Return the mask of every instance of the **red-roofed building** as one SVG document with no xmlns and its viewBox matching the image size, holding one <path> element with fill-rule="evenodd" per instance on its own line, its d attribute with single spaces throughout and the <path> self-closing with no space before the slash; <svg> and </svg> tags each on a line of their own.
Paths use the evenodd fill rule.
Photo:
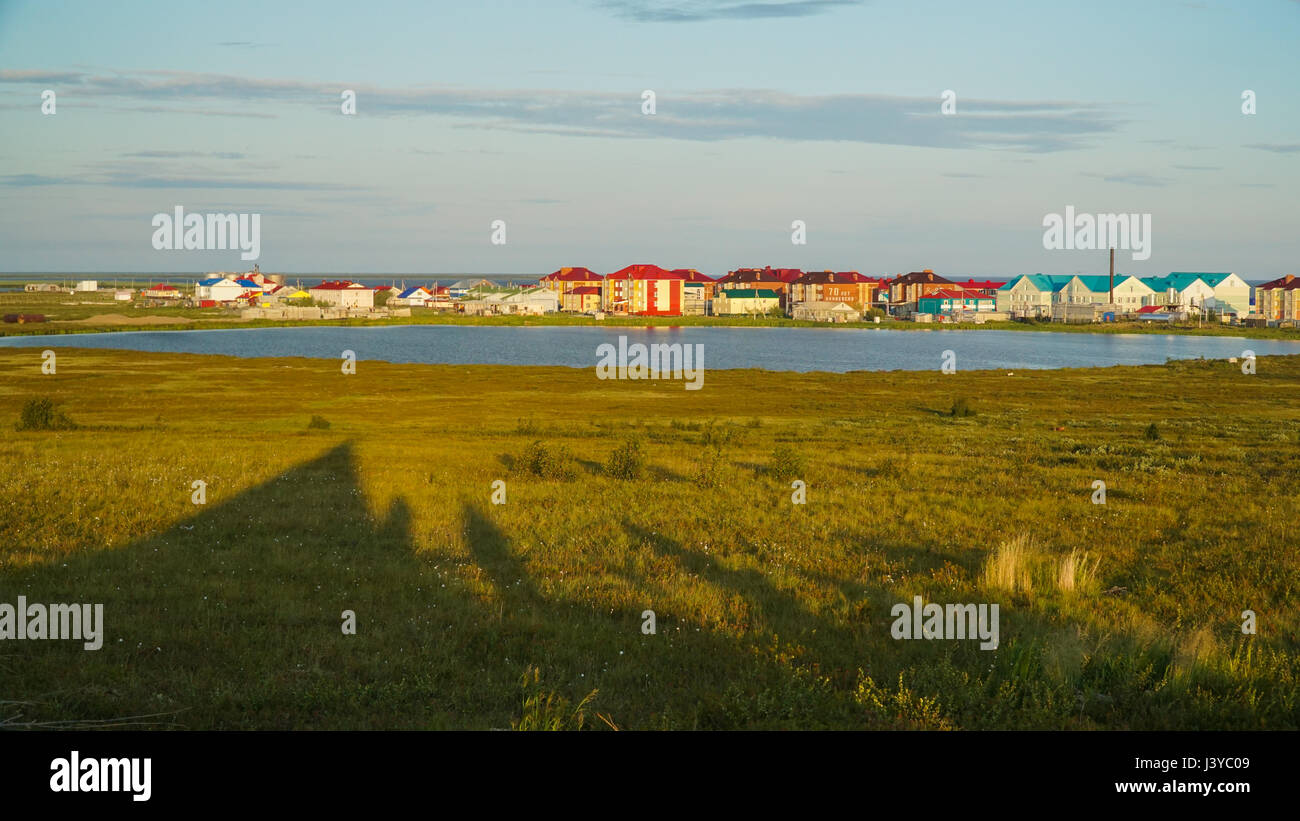
<svg viewBox="0 0 1300 821">
<path fill-rule="evenodd" d="M 346 280 L 336 280 L 334 281 L 325 281 L 309 289 L 310 296 L 314 300 L 344 307 L 352 307 L 373 308 L 375 291 L 361 284 Z"/>
<path fill-rule="evenodd" d="M 601 307 L 602 295 L 602 288 L 598 286 L 585 285 L 563 292 L 560 297 L 560 310 L 565 311 L 584 313 L 599 311 Z"/>
<path fill-rule="evenodd" d="M 996 298 L 998 290 L 1005 283 L 1003 282 L 988 280 L 978 281 L 969 278 L 966 282 L 954 283 L 966 292 L 976 291 L 983 295 Z"/>
<path fill-rule="evenodd" d="M 793 305 L 802 302 L 832 302 L 848 304 L 860 311 L 873 303 L 877 283 L 855 271 L 841 272 L 822 271 L 804 273 L 793 281 L 790 286 L 790 298 Z"/>
<path fill-rule="evenodd" d="M 769 266 L 762 268 L 740 268 L 730 272 L 717 280 L 716 291 L 735 290 L 771 290 L 781 299 L 781 306 L 784 310 L 789 304 L 791 285 L 804 273 L 798 269 L 774 269 Z"/>
<path fill-rule="evenodd" d="M 604 306 L 607 311 L 637 315 L 681 316 L 687 275 L 648 264 L 634 264 L 606 276 L 604 282 Z"/>
<path fill-rule="evenodd" d="M 1293 275 L 1287 275 L 1255 287 L 1256 301 L 1255 312 L 1258 316 L 1267 320 L 1300 320 L 1300 277 Z"/>
<path fill-rule="evenodd" d="M 561 295 L 569 292 L 576 288 L 589 287 L 602 288 L 605 279 L 596 272 L 584 267 L 562 267 L 561 269 L 540 278 L 539 284 Z"/>
<path fill-rule="evenodd" d="M 142 296 L 146 298 L 157 299 L 180 299 L 182 295 L 180 291 L 174 286 L 166 283 L 159 283 L 151 286 L 142 292 Z"/>
</svg>

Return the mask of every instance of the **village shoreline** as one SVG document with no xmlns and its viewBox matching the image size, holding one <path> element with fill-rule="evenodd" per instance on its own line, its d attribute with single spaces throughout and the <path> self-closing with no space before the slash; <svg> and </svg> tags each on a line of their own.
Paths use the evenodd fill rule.
<svg viewBox="0 0 1300 821">
<path fill-rule="evenodd" d="M 1300 341 L 1300 329 L 1210 325 L 1201 326 L 1155 325 L 1140 323 L 1075 324 L 1011 321 L 1002 322 L 921 324 L 913 322 L 886 320 L 879 322 L 830 323 L 769 317 L 607 317 L 600 320 L 584 315 L 522 316 L 465 316 L 434 312 L 406 317 L 303 320 L 239 319 L 219 317 L 164 317 L 156 310 L 152 316 L 131 317 L 142 321 L 95 324 L 90 317 L 74 321 L 0 325 L 0 337 L 150 331 L 233 330 L 278 327 L 394 327 L 427 325 L 509 327 L 657 327 L 818 328 L 836 330 L 871 330 L 928 331 L 993 330 L 1026 332 L 1212 336 Z M 155 321 L 164 318 L 173 319 L 165 324 Z"/>
</svg>

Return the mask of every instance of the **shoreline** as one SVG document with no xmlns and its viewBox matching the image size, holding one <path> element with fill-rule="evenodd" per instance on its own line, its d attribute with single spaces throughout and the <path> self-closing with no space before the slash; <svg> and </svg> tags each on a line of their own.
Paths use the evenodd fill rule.
<svg viewBox="0 0 1300 821">
<path fill-rule="evenodd" d="M 825 323 L 784 318 L 676 317 L 611 317 L 601 320 L 580 316 L 455 316 L 432 314 L 425 316 L 379 319 L 353 318 L 344 319 L 294 320 L 244 319 L 220 317 L 180 317 L 161 315 L 138 316 L 139 323 L 115 321 L 138 318 L 116 315 L 113 323 L 94 324 L 91 317 L 74 320 L 0 326 L 0 338 L 118 332 L 224 330 L 282 327 L 394 327 L 429 325 L 483 327 L 644 327 L 691 328 L 702 327 L 775 328 L 822 328 L 840 330 L 952 331 L 969 330 L 1028 332 L 1176 336 L 1213 336 L 1300 342 L 1300 329 L 1264 328 L 1212 325 L 1196 327 L 1125 323 L 1095 323 L 1072 325 L 1061 323 L 991 322 L 981 323 L 922 323 L 894 321 L 845 323 Z"/>
</svg>

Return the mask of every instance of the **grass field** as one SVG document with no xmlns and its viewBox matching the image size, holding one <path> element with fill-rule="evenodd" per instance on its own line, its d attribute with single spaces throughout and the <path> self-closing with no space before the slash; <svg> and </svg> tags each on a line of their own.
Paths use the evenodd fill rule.
<svg viewBox="0 0 1300 821">
<path fill-rule="evenodd" d="M 714 370 L 703 391 L 684 391 L 681 382 L 601 382 L 587 369 L 362 364 L 348 377 L 335 362 L 60 349 L 57 375 L 42 375 L 38 350 L 0 350 L 0 601 L 104 603 L 104 648 L 86 652 L 77 641 L 0 642 L 0 727 L 84 721 L 186 728 L 934 728 L 1207 729 L 1300 727 L 1300 494 L 1300 357 L 1260 358 L 1255 376 L 1225 362 L 1027 372 L 805 374 Z M 892 639 L 890 608 L 917 595 L 932 603 L 999 603 L 1000 647 L 981 651 L 976 641 Z M 49 396 L 77 429 L 14 430 L 27 401 Z M 641 443 L 639 476 L 635 458 L 610 459 L 630 439 Z M 792 478 L 807 482 L 807 504 L 791 504 Z M 1258 635 L 1242 635 L 1242 611 L 1258 614 Z M 207 482 L 206 505 L 191 504 L 192 481 Z M 357 635 L 341 632 L 342 611 L 356 612 Z M 642 634 L 643 610 L 656 612 L 657 633 Z M 1092 504 L 1094 480 L 1107 483 L 1106 505 Z M 493 481 L 505 481 L 506 504 L 492 504 Z"/>
</svg>

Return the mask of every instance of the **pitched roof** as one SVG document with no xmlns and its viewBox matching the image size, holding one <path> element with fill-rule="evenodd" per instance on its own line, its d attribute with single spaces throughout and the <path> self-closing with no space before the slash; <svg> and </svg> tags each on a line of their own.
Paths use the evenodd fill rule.
<svg viewBox="0 0 1300 821">
<path fill-rule="evenodd" d="M 365 287 L 347 280 L 338 280 L 334 281 L 324 281 L 316 286 L 312 286 L 311 290 L 343 290 L 353 288 L 361 288 Z"/>
<path fill-rule="evenodd" d="M 644 280 L 661 279 L 684 280 L 687 275 L 674 271 L 670 271 L 653 264 L 634 264 L 607 275 L 606 279 L 625 279 Z"/>
<path fill-rule="evenodd" d="M 922 296 L 918 299 L 953 299 L 990 300 L 994 297 L 975 291 L 968 291 L 960 289 L 942 289 Z"/>
<path fill-rule="evenodd" d="M 685 275 L 687 283 L 710 283 L 715 282 L 714 278 L 704 274 L 695 269 L 673 269 L 673 273 L 680 273 Z"/>
<path fill-rule="evenodd" d="M 541 278 L 541 281 L 596 281 L 602 279 L 601 275 L 585 267 L 563 267 L 558 270 Z"/>
<path fill-rule="evenodd" d="M 1300 277 L 1288 274 L 1260 285 L 1256 286 L 1256 290 L 1291 289 L 1297 287 L 1295 283 L 1300 283 Z"/>
<path fill-rule="evenodd" d="M 990 280 L 980 281 L 976 281 L 972 278 L 964 282 L 956 283 L 965 289 L 996 289 L 1001 287 L 1003 283 Z"/>
<path fill-rule="evenodd" d="M 407 299 L 418 292 L 422 293 L 425 295 L 430 295 L 426 288 L 419 286 L 414 286 L 407 289 L 398 294 L 398 299 Z"/>
<path fill-rule="evenodd" d="M 239 285 L 248 288 L 260 288 L 259 284 L 251 280 L 245 279 L 238 279 L 234 281 Z"/>
<path fill-rule="evenodd" d="M 936 274 L 931 269 L 925 269 L 922 271 L 909 273 L 901 276 L 894 280 L 893 284 L 935 283 L 951 284 L 951 280 Z"/>
<path fill-rule="evenodd" d="M 1198 278 L 1211 287 L 1216 287 L 1222 282 L 1232 275 L 1232 272 L 1216 272 L 1212 273 L 1200 272 L 1174 272 L 1169 275 L 1172 278 L 1176 277 L 1181 279 L 1186 278 L 1190 281 Z"/>
</svg>

